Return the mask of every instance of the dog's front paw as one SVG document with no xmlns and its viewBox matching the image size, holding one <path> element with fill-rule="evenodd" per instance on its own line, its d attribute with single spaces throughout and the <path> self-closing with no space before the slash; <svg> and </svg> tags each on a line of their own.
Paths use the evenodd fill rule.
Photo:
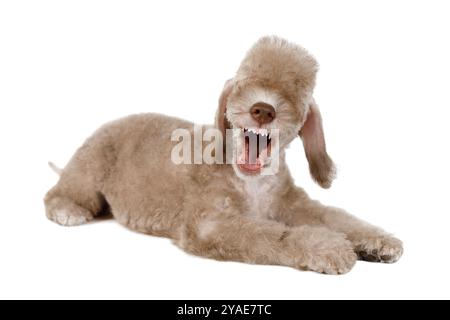
<svg viewBox="0 0 450 320">
<path fill-rule="evenodd" d="M 348 273 L 353 267 L 357 260 L 357 256 L 354 251 L 354 247 L 352 243 L 346 239 L 345 235 L 333 232 L 323 228 L 314 228 L 305 233 L 303 231 L 302 238 L 298 241 L 302 243 L 302 254 L 297 257 L 296 262 L 296 267 L 300 269 L 304 269 L 321 273 L 335 275 Z"/>
<path fill-rule="evenodd" d="M 309 258 L 306 266 L 309 270 L 321 273 L 335 275 L 348 273 L 354 266 L 357 260 L 357 255 L 354 253 L 352 244 L 348 241 L 340 238 L 339 242 L 327 248 L 323 248 L 311 254 Z"/>
<path fill-rule="evenodd" d="M 387 235 L 383 235 L 385 236 L 372 237 L 359 241 L 356 245 L 355 250 L 361 260 L 372 262 L 394 263 L 399 260 L 403 253 L 403 246 L 402 242 L 398 239 L 394 237 Z"/>
</svg>

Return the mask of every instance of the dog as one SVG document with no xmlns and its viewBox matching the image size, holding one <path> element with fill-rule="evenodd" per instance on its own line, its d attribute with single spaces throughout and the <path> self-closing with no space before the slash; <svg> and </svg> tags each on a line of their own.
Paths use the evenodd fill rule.
<svg viewBox="0 0 450 320">
<path fill-rule="evenodd" d="M 302 139 L 312 178 L 323 188 L 329 188 L 335 175 L 335 166 L 327 153 L 321 116 L 313 95 L 318 65 L 314 58 L 303 48 L 278 37 L 262 37 L 247 53 L 234 78 L 226 83 L 221 95 L 214 126 L 202 126 L 201 130 L 218 129 L 224 138 L 230 129 L 237 143 L 225 143 L 223 148 L 233 154 L 231 163 L 173 163 L 172 158 L 175 144 L 171 133 L 180 129 L 195 136 L 194 124 L 186 121 L 157 114 L 134 115 L 110 123 L 102 127 L 89 138 L 60 173 L 60 180 L 45 196 L 46 214 L 49 219 L 64 226 L 82 225 L 109 211 L 118 222 L 133 230 L 152 235 L 172 238 L 175 245 L 192 254 L 219 260 L 228 260 L 256 264 L 279 265 L 328 274 L 345 274 L 352 268 L 358 259 L 374 262 L 394 263 L 403 253 L 402 242 L 381 229 L 360 220 L 337 208 L 325 206 L 309 198 L 303 189 L 295 186 L 285 161 L 285 149 L 297 136 Z M 254 161 L 249 160 L 249 136 L 267 145 L 257 150 Z M 275 156 L 278 160 L 278 170 L 272 174 L 262 174 L 273 163 Z M 204 143 L 197 144 L 192 139 L 191 143 L 203 150 Z M 277 140 L 271 134 L 276 130 L 278 134 Z"/>
</svg>

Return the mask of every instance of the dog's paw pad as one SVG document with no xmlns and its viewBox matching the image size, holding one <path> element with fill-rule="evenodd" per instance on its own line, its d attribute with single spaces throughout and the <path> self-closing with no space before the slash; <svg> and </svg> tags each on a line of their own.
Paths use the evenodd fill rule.
<svg viewBox="0 0 450 320">
<path fill-rule="evenodd" d="M 398 261 L 401 257 L 403 253 L 403 246 L 402 242 L 398 239 L 390 236 L 382 236 L 380 237 L 370 238 L 362 240 L 356 247 L 356 251 L 360 259 L 366 261 L 371 262 L 394 263 Z"/>
</svg>

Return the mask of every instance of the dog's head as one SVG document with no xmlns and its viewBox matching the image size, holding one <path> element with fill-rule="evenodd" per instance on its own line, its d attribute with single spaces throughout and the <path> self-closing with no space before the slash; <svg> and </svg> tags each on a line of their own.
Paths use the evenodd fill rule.
<svg viewBox="0 0 450 320">
<path fill-rule="evenodd" d="M 263 37 L 250 49 L 237 72 L 236 76 L 225 84 L 219 103 L 219 107 L 216 117 L 216 126 L 225 134 L 226 129 L 237 129 L 237 142 L 234 146 L 235 159 L 232 164 L 237 176 L 248 179 L 259 176 L 263 168 L 270 164 L 271 159 L 284 154 L 284 150 L 291 141 L 299 135 L 302 139 L 312 178 L 320 185 L 325 188 L 329 188 L 334 177 L 334 165 L 327 153 L 322 126 L 321 116 L 312 96 L 318 66 L 314 58 L 303 48 L 276 37 Z M 261 147 L 257 147 L 252 158 L 249 146 L 250 141 L 257 141 Z M 277 132 L 277 139 L 270 135 Z M 279 150 L 279 154 L 274 154 L 275 150 Z"/>
</svg>

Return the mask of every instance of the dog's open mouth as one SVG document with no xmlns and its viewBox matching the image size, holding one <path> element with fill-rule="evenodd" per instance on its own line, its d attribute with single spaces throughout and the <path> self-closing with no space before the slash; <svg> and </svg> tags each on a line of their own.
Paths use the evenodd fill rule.
<svg viewBox="0 0 450 320">
<path fill-rule="evenodd" d="M 271 154 L 271 144 L 272 140 L 270 134 L 270 132 L 265 129 L 244 128 L 242 137 L 243 141 L 243 148 L 242 153 L 238 159 L 237 165 L 241 171 L 247 174 L 259 174 L 261 170 L 267 162 Z"/>
</svg>

